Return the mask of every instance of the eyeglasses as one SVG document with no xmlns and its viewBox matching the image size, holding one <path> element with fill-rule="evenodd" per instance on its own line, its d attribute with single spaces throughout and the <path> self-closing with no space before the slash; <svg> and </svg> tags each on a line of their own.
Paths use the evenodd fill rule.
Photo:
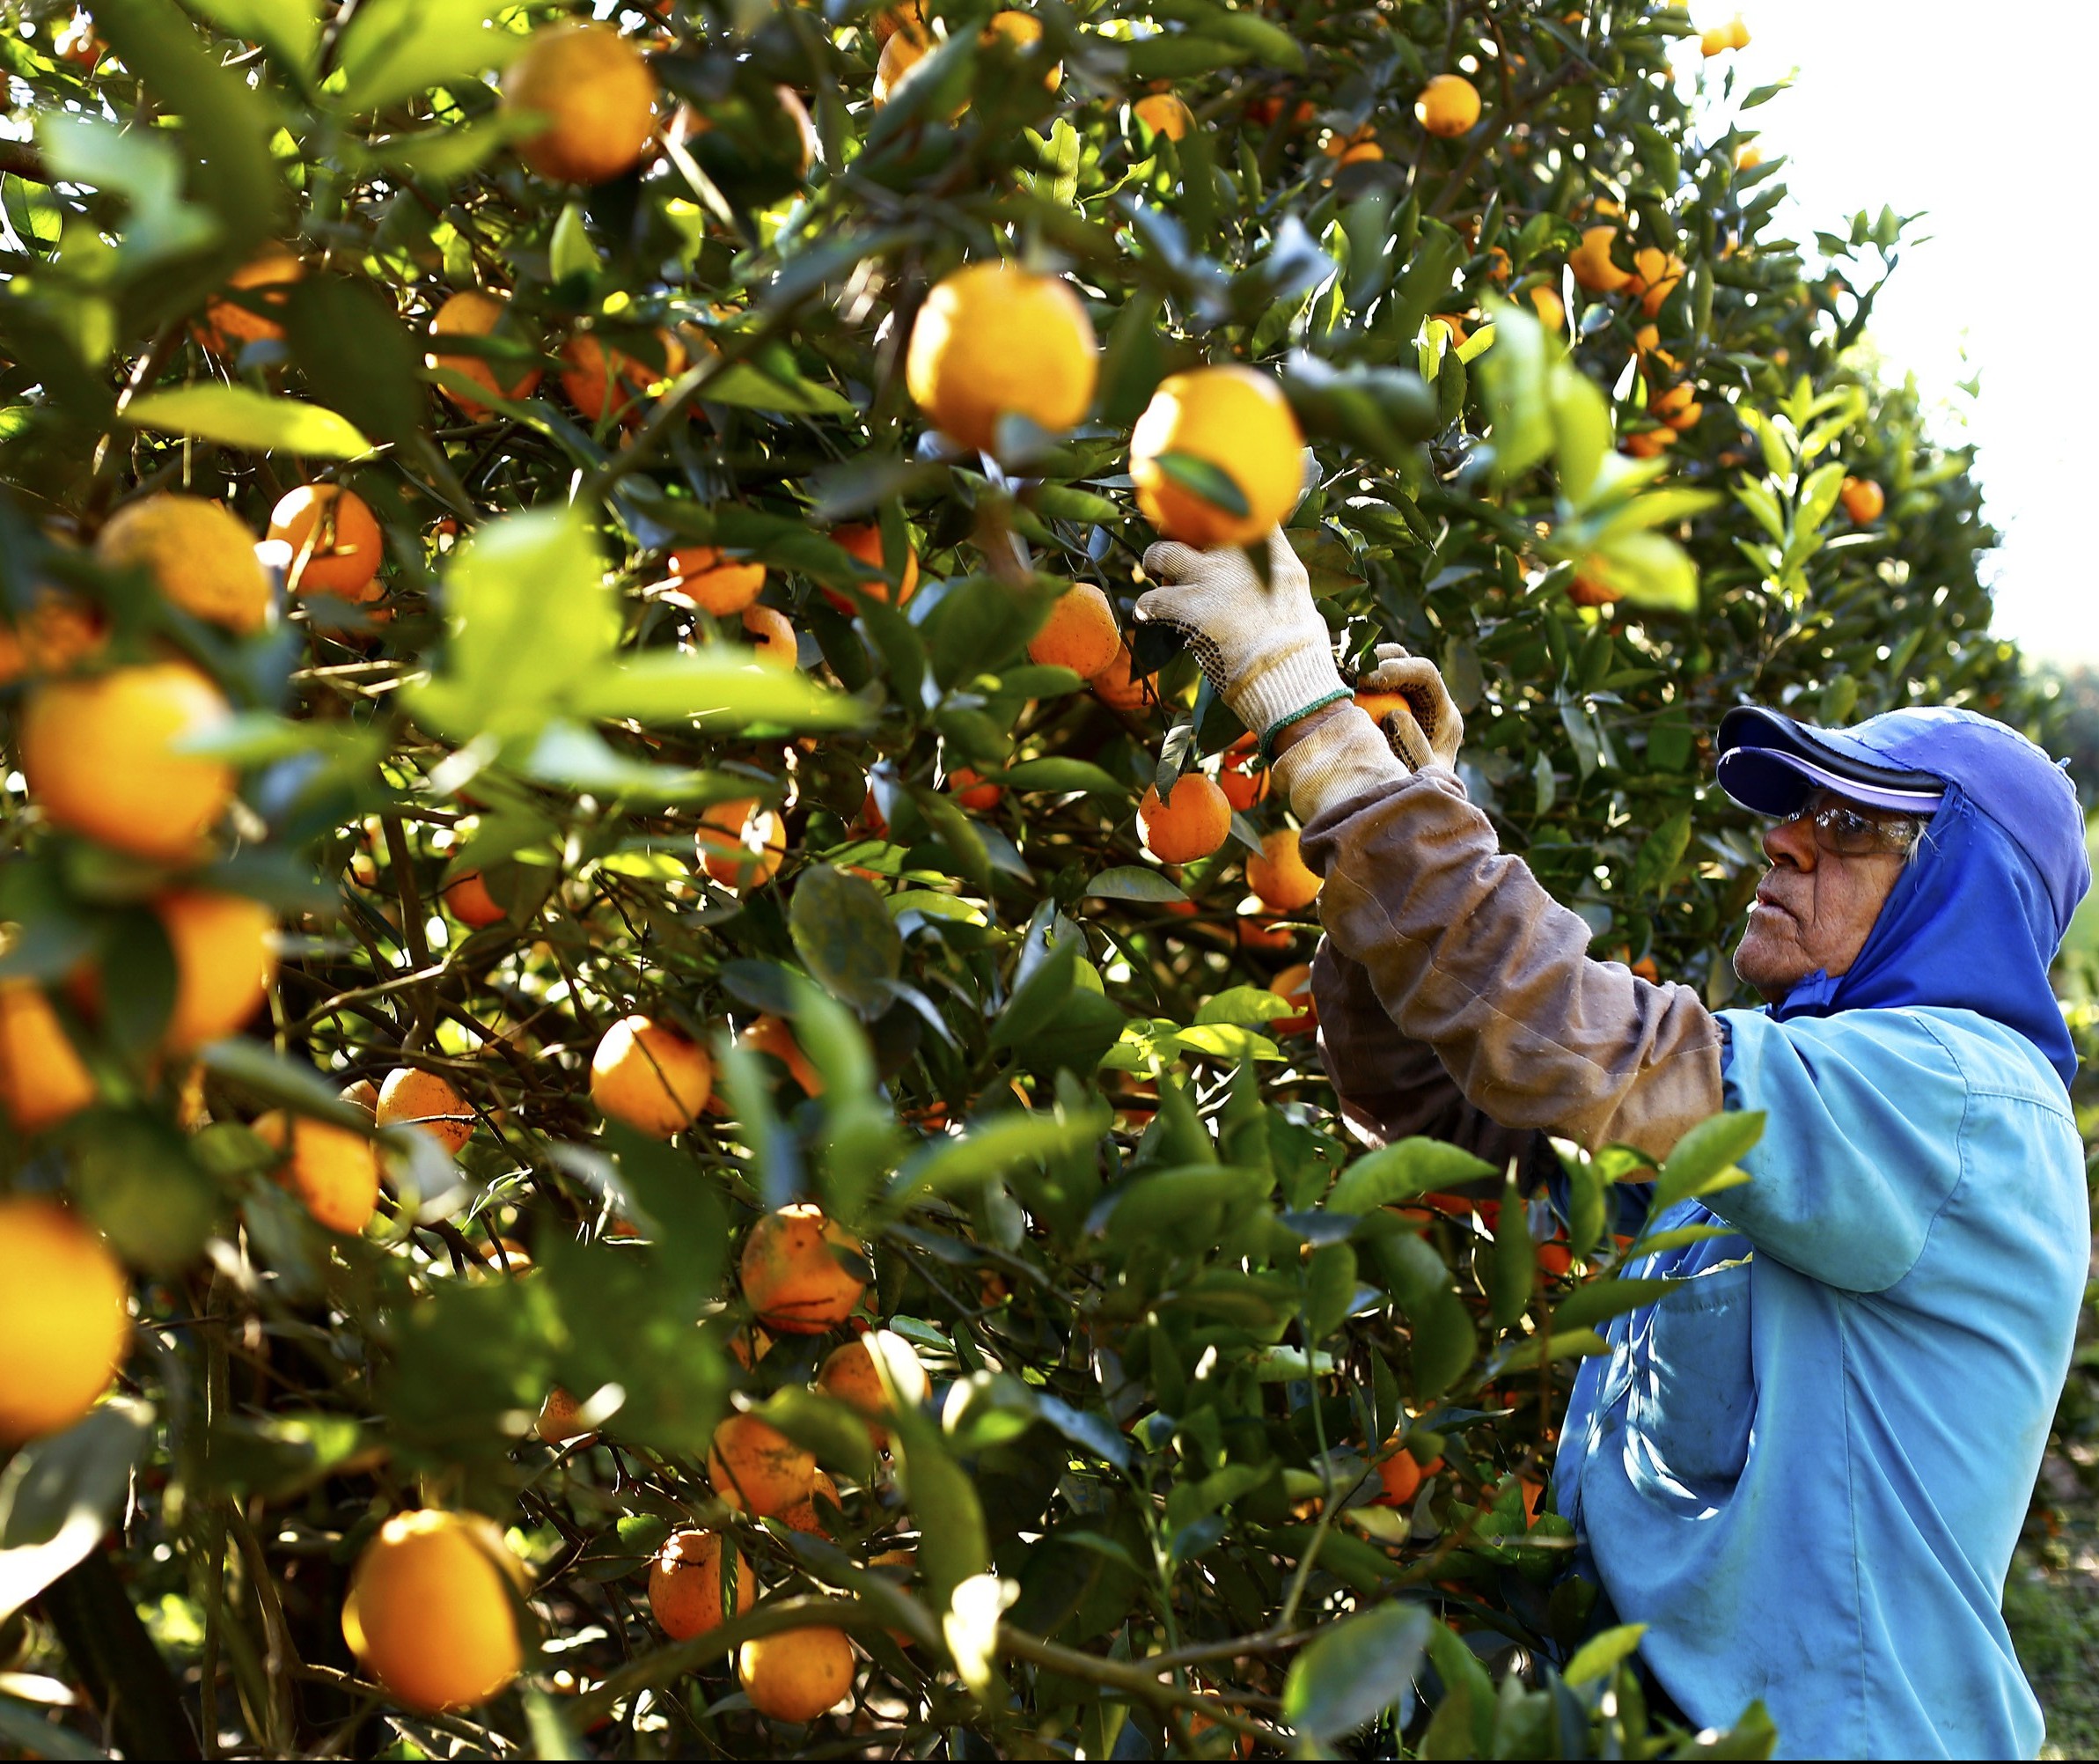
<svg viewBox="0 0 2099 1764">
<path fill-rule="evenodd" d="M 1780 826 L 1807 820 L 1818 847 L 1832 855 L 1851 857 L 1882 853 L 1906 855 L 1922 833 L 1923 822 L 1918 816 L 1891 812 L 1875 813 L 1817 792 L 1790 815 L 1780 818 Z"/>
</svg>

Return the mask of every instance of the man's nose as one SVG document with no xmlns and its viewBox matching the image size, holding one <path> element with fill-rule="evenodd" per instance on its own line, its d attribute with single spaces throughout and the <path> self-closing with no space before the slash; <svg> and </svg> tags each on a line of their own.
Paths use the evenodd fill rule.
<svg viewBox="0 0 2099 1764">
<path fill-rule="evenodd" d="M 1785 860 L 1805 872 L 1815 869 L 1819 849 L 1813 836 L 1813 824 L 1803 817 L 1778 821 L 1765 831 L 1762 842 L 1765 855 L 1774 864 Z"/>
</svg>

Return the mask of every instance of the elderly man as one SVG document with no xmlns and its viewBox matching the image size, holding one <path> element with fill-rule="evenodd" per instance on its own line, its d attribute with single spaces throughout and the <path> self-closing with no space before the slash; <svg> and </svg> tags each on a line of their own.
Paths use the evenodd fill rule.
<svg viewBox="0 0 2099 1764">
<path fill-rule="evenodd" d="M 1563 1429 L 1552 1488 L 1620 1620 L 1645 1623 L 1644 1665 L 1694 1724 L 1724 1726 L 1761 1697 L 1791 1757 L 2035 1756 L 2043 1725 L 2000 1619 L 2001 1591 L 2069 1359 L 2091 1246 L 2082 1155 L 2066 1090 L 2077 1064 L 2046 971 L 2089 878 L 2075 798 L 2063 774 L 2018 733 L 1966 711 L 1896 710 L 1839 732 L 1742 708 L 1721 722 L 1717 781 L 1738 803 L 1771 818 L 1764 878 L 1735 965 L 1768 1006 L 1710 1012 L 1695 992 L 1588 958 L 1589 929 L 1507 855 L 1454 774 L 1460 720 L 1431 665 L 1387 648 L 1369 682 L 1413 704 L 1379 729 L 1350 703 L 1303 571 L 1278 533 L 1266 587 L 1242 553 L 1154 546 L 1138 616 L 1185 629 L 1211 678 L 1273 756 L 1324 887 L 1315 986 L 1326 1062 L 1349 1117 L 1376 1137 L 1430 1131 L 1500 1158 L 1529 1156 L 1540 1132 L 1663 1156 L 1689 1127 L 1723 1107 L 1766 1114 L 1748 1183 L 1679 1209 L 1667 1221 L 1725 1228 L 1641 1269 L 1684 1282 L 1665 1301 L 1615 1320 L 1608 1355 L 1583 1362 Z"/>
</svg>

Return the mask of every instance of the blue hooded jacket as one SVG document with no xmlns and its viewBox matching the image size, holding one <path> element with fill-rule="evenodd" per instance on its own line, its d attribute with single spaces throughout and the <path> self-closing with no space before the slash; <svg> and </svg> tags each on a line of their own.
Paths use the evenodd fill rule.
<svg viewBox="0 0 2099 1764">
<path fill-rule="evenodd" d="M 1761 1698 L 1788 1757 L 2034 1757 L 2043 1725 L 2000 1619 L 2001 1592 L 2071 1354 L 2091 1247 L 2082 1152 L 2066 1089 L 2077 1064 L 2046 971 L 2089 878 L 2074 797 L 2060 771 L 2015 731 L 1968 712 L 1901 710 L 1842 731 L 1810 730 L 1761 711 L 1735 711 L 1721 728 L 1721 783 L 1753 809 L 1784 814 L 1816 785 L 1941 789 L 1941 803 L 1850 971 L 1809 977 L 1773 1011 L 1724 1011 L 1726 1104 L 1768 1117 L 1743 1185 L 1671 1210 L 1664 1225 L 1706 1224 L 1719 1232 L 1631 1271 L 1684 1282 L 1667 1299 L 1613 1320 L 1608 1356 L 1586 1361 L 1577 1379 L 1554 1473 L 1555 1492 L 1621 1618 L 1648 1624 L 1641 1653 L 1660 1683 L 1699 1724 L 1723 1727 Z"/>
</svg>

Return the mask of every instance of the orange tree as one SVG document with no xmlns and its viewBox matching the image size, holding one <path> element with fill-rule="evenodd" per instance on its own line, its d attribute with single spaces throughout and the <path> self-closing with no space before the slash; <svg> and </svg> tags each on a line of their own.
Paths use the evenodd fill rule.
<svg viewBox="0 0 2099 1764">
<path fill-rule="evenodd" d="M 1125 639 L 1152 530 L 1236 543 L 1283 514 L 1349 658 L 1393 637 L 1439 659 L 1468 718 L 1467 785 L 1611 955 L 1725 998 L 1754 834 L 1702 787 L 1717 712 L 1745 696 L 1836 721 L 1917 698 L 2026 715 L 1972 563 L 1989 539 L 1966 468 L 1849 354 L 1900 242 L 1892 214 L 1802 247 L 1766 237 L 1780 187 L 1728 87 L 1730 35 L 1641 0 L 1389 7 L 1109 0 L 1031 8 L 664 0 L 578 27 L 574 7 L 459 0 L 102 0 L 79 14 L 11 8 L 0 406 L 5 859 L 0 863 L 0 1729 L 41 1753 L 529 1746 L 544 1753 L 1322 1747 L 1646 1756 L 1677 1741 L 1646 1716 L 1623 1630 L 1593 1637 L 1565 1525 L 1540 1501 L 1567 1367 L 1635 1299 L 1604 1197 L 1636 1158 L 1566 1149 L 1576 1202 L 1564 1228 L 1455 1146 L 1353 1147 L 1315 1060 L 1304 976 L 1317 910 L 1286 812 L 1188 657 Z M 1745 1142 L 1722 1118 L 1663 1166 L 1665 1195 L 1719 1180 Z"/>
</svg>

